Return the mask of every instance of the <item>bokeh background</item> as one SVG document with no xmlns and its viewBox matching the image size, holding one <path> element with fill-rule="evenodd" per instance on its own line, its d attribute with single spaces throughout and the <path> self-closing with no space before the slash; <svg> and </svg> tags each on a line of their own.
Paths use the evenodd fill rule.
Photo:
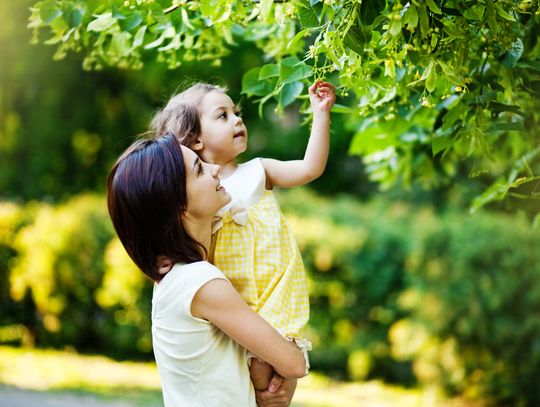
<svg viewBox="0 0 540 407">
<path fill-rule="evenodd" d="M 381 191 L 364 174 L 361 158 L 347 153 L 353 131 L 339 114 L 333 114 L 330 159 L 325 175 L 305 188 L 279 192 L 280 201 L 299 243 L 309 276 L 312 312 L 307 334 L 313 340 L 312 371 L 330 379 L 363 383 L 376 381 L 406 388 L 433 389 L 447 397 L 490 405 L 534 406 L 540 404 L 540 230 L 533 227 L 530 215 L 538 211 L 534 202 L 516 210 L 500 203 L 470 215 L 470 201 L 483 190 L 482 182 L 466 168 L 458 169 L 453 182 L 426 190 L 420 184 Z M 255 104 L 240 93 L 243 73 L 263 63 L 261 52 L 249 44 L 241 44 L 217 66 L 206 63 L 186 63 L 173 71 L 156 61 L 147 61 L 142 71 L 111 69 L 90 72 L 82 70 L 82 57 L 72 54 L 60 62 L 53 59 L 54 49 L 45 45 L 30 45 L 31 32 L 26 28 L 31 0 L 0 0 L 0 307 L 0 384 L 20 383 L 11 378 L 22 349 L 46 349 L 81 354 L 101 354 L 114 361 L 151 362 L 150 303 L 152 286 L 129 260 L 115 236 L 107 214 L 104 194 L 106 177 L 115 159 L 136 135 L 144 132 L 154 113 L 187 80 L 204 80 L 227 86 L 233 99 L 241 103 L 251 143 L 242 160 L 258 156 L 293 159 L 303 156 L 310 126 L 295 104 L 278 117 L 270 103 L 261 119 Z M 37 364 L 46 363 L 48 353 Z"/>
</svg>

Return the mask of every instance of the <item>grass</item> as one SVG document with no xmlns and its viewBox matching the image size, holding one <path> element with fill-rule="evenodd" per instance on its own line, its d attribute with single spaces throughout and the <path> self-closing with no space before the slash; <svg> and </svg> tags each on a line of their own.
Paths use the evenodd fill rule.
<svg viewBox="0 0 540 407">
<path fill-rule="evenodd" d="M 65 394 L 91 396 L 103 401 L 122 401 L 135 406 L 163 406 L 158 373 L 154 363 L 118 362 L 102 356 L 86 356 L 67 351 L 41 350 L 0 346 L 0 384 L 35 391 L 45 391 L 51 394 Z M 355 407 L 361 405 L 365 407 L 464 407 L 467 405 L 455 400 L 443 400 L 436 392 L 423 390 L 394 387 L 378 382 L 354 383 L 337 382 L 318 374 L 311 373 L 308 377 L 300 379 L 292 406 L 297 407 Z"/>
</svg>

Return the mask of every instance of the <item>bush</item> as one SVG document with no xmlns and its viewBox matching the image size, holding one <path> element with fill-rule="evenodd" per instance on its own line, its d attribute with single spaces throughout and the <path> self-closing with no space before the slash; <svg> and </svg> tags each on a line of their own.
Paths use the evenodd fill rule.
<svg viewBox="0 0 540 407">
<path fill-rule="evenodd" d="M 298 241 L 310 279 L 311 319 L 305 333 L 313 342 L 312 369 L 336 376 L 359 380 L 375 378 L 407 385 L 416 384 L 437 385 L 450 392 L 503 405 L 535 405 L 540 403 L 536 380 L 540 375 L 540 253 L 540 232 L 532 230 L 526 220 L 500 214 L 478 213 L 472 216 L 457 213 L 435 214 L 432 210 L 381 201 L 362 204 L 347 196 L 325 199 L 301 188 L 280 193 L 279 199 Z M 106 211 L 104 197 L 97 195 L 81 195 L 55 207 L 45 204 L 30 204 L 24 207 L 8 204 L 0 204 L 0 271 L 2 275 L 0 297 L 3 311 L 0 321 L 0 342 L 31 336 L 39 346 L 71 346 L 79 350 L 105 353 L 117 357 L 151 357 L 150 309 L 152 285 L 129 259 L 114 234 Z"/>
<path fill-rule="evenodd" d="M 34 325 L 35 308 L 31 296 L 25 296 L 22 300 L 17 302 L 12 299 L 10 295 L 11 286 L 9 276 L 10 267 L 17 255 L 14 243 L 18 232 L 29 220 L 30 211 L 25 211 L 23 207 L 11 202 L 0 202 L 0 309 L 3 311 L 0 314 L 0 343 L 6 343 L 30 345 L 34 344 L 32 332 L 27 328 Z"/>
<path fill-rule="evenodd" d="M 396 331 L 410 331 L 410 339 L 418 342 L 418 332 L 424 332 L 421 346 L 411 346 L 407 356 L 402 350 L 397 352 L 414 360 L 416 373 L 422 382 L 436 381 L 454 393 L 461 393 L 472 398 L 487 399 L 495 404 L 514 405 L 538 405 L 540 401 L 538 382 L 540 375 L 540 254 L 538 247 L 540 232 L 532 230 L 529 223 L 519 218 L 485 214 L 470 216 L 448 214 L 441 219 L 433 222 L 428 230 L 417 232 L 419 240 L 407 266 L 408 290 L 401 294 L 401 304 L 411 313 L 406 323 L 395 327 L 394 337 L 401 335 Z M 396 348 L 404 347 L 405 343 L 395 343 Z"/>
<path fill-rule="evenodd" d="M 302 189 L 280 194 L 280 200 L 294 231 L 303 254 L 304 262 L 311 278 L 311 311 L 309 335 L 315 344 L 311 357 L 313 368 L 335 376 L 362 379 L 378 377 L 386 380 L 408 384 L 414 380 L 409 364 L 391 359 L 387 334 L 391 324 L 404 315 L 397 303 L 398 295 L 404 288 L 404 265 L 410 245 L 409 228 L 409 214 L 403 205 L 392 205 L 382 202 L 362 205 L 350 197 L 343 196 L 329 201 Z"/>
<path fill-rule="evenodd" d="M 378 202 L 361 205 L 346 197 L 326 201 L 301 190 L 282 193 L 281 200 L 297 236 L 312 281 L 310 332 L 316 346 L 312 354 L 313 368 L 355 379 L 378 378 L 412 385 L 416 380 L 425 385 L 437 385 L 453 394 L 462 394 L 470 399 L 481 399 L 496 405 L 538 405 L 540 398 L 537 381 L 540 376 L 540 253 L 540 231 L 534 231 L 528 221 L 517 216 L 480 212 L 473 215 L 458 213 L 435 214 L 430 210 Z"/>
<path fill-rule="evenodd" d="M 108 217 L 104 198 L 100 195 L 83 194 L 55 207 L 45 204 L 30 204 L 28 209 L 36 213 L 33 222 L 19 230 L 13 244 L 17 254 L 13 262 L 10 274 L 10 295 L 16 301 L 21 301 L 30 294 L 35 306 L 33 325 L 27 327 L 34 333 L 36 344 L 40 346 L 72 346 L 81 351 L 97 351 L 118 356 L 132 355 L 142 350 L 148 352 L 149 308 L 139 303 L 137 309 L 134 304 L 143 292 L 142 273 L 134 267 L 123 250 L 118 250 L 113 241 L 114 233 Z M 125 277 L 126 272 L 132 276 L 119 285 L 114 282 Z"/>
</svg>

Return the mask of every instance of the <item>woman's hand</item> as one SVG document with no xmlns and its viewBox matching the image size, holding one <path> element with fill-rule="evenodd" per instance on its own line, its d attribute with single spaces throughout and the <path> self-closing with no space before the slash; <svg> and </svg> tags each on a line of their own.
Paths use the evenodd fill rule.
<svg viewBox="0 0 540 407">
<path fill-rule="evenodd" d="M 297 379 L 285 379 L 277 374 L 275 374 L 270 383 L 269 388 L 273 386 L 279 387 L 274 391 L 272 392 L 268 390 L 262 391 L 256 391 L 256 399 L 258 407 L 288 407 L 291 402 L 297 386 Z"/>
<path fill-rule="evenodd" d="M 316 81 L 309 89 L 309 96 L 312 108 L 314 113 L 319 112 L 324 112 L 329 113 L 335 102 L 336 98 L 334 85 L 328 82 Z"/>
</svg>

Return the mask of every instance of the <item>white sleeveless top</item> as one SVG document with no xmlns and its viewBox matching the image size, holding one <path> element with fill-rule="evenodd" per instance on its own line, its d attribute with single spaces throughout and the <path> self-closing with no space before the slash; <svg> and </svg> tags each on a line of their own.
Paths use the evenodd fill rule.
<svg viewBox="0 0 540 407">
<path fill-rule="evenodd" d="M 246 350 L 208 321 L 191 316 L 191 303 L 198 290 L 205 284 L 214 279 L 226 279 L 221 271 L 206 261 L 187 264 L 177 264 L 164 277 L 161 282 L 155 284 L 152 301 L 152 330 L 153 348 L 162 386 L 165 407 L 226 407 L 256 407 L 255 395 L 246 361 Z"/>
</svg>

